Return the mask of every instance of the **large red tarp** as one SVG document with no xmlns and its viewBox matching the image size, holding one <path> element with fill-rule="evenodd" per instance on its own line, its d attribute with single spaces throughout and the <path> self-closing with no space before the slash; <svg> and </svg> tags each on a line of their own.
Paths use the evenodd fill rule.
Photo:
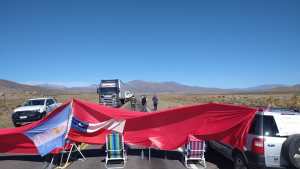
<svg viewBox="0 0 300 169">
<path fill-rule="evenodd" d="M 199 105 L 194 105 L 176 108 L 155 112 L 134 112 L 123 109 L 112 108 L 90 102 L 74 99 L 73 101 L 69 101 L 53 111 L 49 116 L 42 120 L 23 127 L 7 129 L 0 129 L 0 152 L 11 153 L 38 154 L 32 141 L 26 137 L 23 133 L 43 122 L 55 114 L 60 112 L 67 104 L 72 104 L 72 108 L 73 116 L 79 120 L 88 123 L 98 123 L 112 119 L 119 120 L 126 120 L 124 131 L 124 138 L 126 143 L 144 147 L 151 147 L 166 150 L 173 150 L 181 146 L 186 142 L 189 135 L 194 135 L 200 139 L 211 140 L 217 140 L 231 145 L 242 150 L 244 143 L 245 137 L 249 129 L 250 124 L 255 116 L 256 109 L 242 106 L 230 105 L 211 103 Z M 69 139 L 74 141 L 93 144 L 105 144 L 105 136 L 109 131 L 103 129 L 93 133 L 83 133 L 71 128 L 68 134 Z"/>
<path fill-rule="evenodd" d="M 220 104 L 212 103 L 197 105 L 186 106 L 155 112 L 148 113 L 142 112 L 133 112 L 122 109 L 118 109 L 107 107 L 94 103 L 78 100 L 73 100 L 73 116 L 79 119 L 79 120 L 91 123 L 103 122 L 112 118 L 118 120 L 126 120 L 124 131 L 124 139 L 126 143 L 146 147 L 151 147 L 166 150 L 173 150 L 183 145 L 187 140 L 189 134 L 195 135 L 196 137 L 207 140 L 217 140 L 231 145 L 242 150 L 244 143 L 246 134 L 247 134 L 251 123 L 255 115 L 256 109 L 243 106 Z M 107 131 L 103 130 L 93 133 L 81 133 L 75 130 L 71 129 L 69 133 L 69 137 L 71 140 L 93 144 L 101 144 L 105 143 L 105 135 Z"/>
</svg>

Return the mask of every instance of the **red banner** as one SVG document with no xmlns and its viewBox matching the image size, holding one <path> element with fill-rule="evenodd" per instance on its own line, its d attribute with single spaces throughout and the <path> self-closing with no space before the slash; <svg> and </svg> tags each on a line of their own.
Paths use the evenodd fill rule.
<svg viewBox="0 0 300 169">
<path fill-rule="evenodd" d="M 111 108 L 95 103 L 74 99 L 73 101 L 69 101 L 53 111 L 49 116 L 41 120 L 25 126 L 17 128 L 4 129 L 0 129 L 0 153 L 7 153 L 37 154 L 37 149 L 34 144 L 24 133 L 29 130 L 44 123 L 62 111 L 66 106 L 71 104 L 71 114 L 69 127 L 69 131 L 67 137 L 71 140 L 78 142 L 93 144 L 104 144 L 106 134 L 112 131 L 123 131 L 126 144 L 132 144 L 143 147 L 151 147 L 166 150 L 173 150 L 183 145 L 187 140 L 189 135 L 193 135 L 199 139 L 210 140 L 217 140 L 231 145 L 240 149 L 242 149 L 251 123 L 255 115 L 256 109 L 242 106 L 231 105 L 211 103 L 181 107 L 155 112 L 134 112 L 122 109 Z"/>
<path fill-rule="evenodd" d="M 133 112 L 122 109 L 118 109 L 107 107 L 94 103 L 77 100 L 73 100 L 73 116 L 84 122 L 91 123 L 97 123 L 109 120 L 109 119 L 122 120 L 126 120 L 124 131 L 124 136 L 126 144 L 134 144 L 139 146 L 150 147 L 166 150 L 172 150 L 178 148 L 186 142 L 189 134 L 195 135 L 196 137 L 207 140 L 217 140 L 241 149 L 244 145 L 245 137 L 248 132 L 251 123 L 255 115 L 256 109 L 243 106 L 221 104 L 211 103 L 198 105 L 194 105 L 154 112 Z M 75 141 L 93 144 L 101 144 L 105 143 L 105 134 L 110 131 L 102 130 L 92 133 L 83 133 L 73 129 L 71 129 L 69 133 L 69 138 Z"/>
</svg>

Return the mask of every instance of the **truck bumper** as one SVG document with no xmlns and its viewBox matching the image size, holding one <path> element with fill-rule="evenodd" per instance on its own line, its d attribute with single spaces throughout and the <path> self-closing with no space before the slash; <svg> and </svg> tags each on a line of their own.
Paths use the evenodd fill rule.
<svg viewBox="0 0 300 169">
<path fill-rule="evenodd" d="M 276 167 L 267 167 L 265 163 L 265 156 L 263 155 L 253 154 L 255 153 L 249 152 L 244 153 L 246 154 L 248 161 L 248 165 L 249 169 L 288 169 L 285 167 L 280 166 Z"/>
<path fill-rule="evenodd" d="M 12 120 L 14 124 L 20 124 L 29 123 L 35 121 L 37 121 L 43 118 L 43 114 L 39 113 L 33 116 L 26 116 L 28 117 L 23 119 L 18 115 L 12 115 Z"/>
</svg>

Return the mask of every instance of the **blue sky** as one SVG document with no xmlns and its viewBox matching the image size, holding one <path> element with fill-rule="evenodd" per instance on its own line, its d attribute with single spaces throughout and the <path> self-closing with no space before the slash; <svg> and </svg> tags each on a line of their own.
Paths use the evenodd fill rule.
<svg viewBox="0 0 300 169">
<path fill-rule="evenodd" d="M 134 1 L 128 0 L 63 1 L 59 0 L 51 0 L 45 1 L 1 0 L 0 5 L 0 78 L 21 82 L 66 84 L 70 86 L 97 83 L 100 79 L 119 78 L 125 81 L 138 79 L 150 81 L 175 81 L 190 85 L 227 88 L 246 87 L 264 84 L 295 84 L 300 82 L 300 1 L 294 0 L 253 0 L 249 1 L 181 0 L 138 0 Z"/>
</svg>

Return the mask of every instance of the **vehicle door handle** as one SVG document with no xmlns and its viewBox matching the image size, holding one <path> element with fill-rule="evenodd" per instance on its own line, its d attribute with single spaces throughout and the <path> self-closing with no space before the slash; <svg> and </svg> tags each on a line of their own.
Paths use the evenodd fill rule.
<svg viewBox="0 0 300 169">
<path fill-rule="evenodd" d="M 275 144 L 267 144 L 268 147 L 275 147 Z"/>
</svg>

